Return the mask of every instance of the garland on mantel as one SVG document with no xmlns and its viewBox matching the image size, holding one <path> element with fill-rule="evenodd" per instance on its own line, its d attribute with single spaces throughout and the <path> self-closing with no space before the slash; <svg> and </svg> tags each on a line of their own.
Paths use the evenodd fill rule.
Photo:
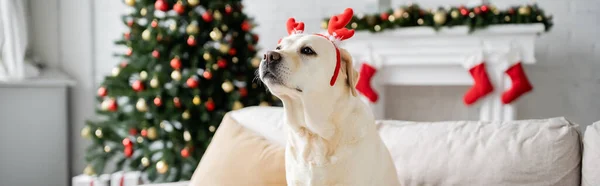
<svg viewBox="0 0 600 186">
<path fill-rule="evenodd" d="M 360 31 L 381 32 L 381 31 L 399 28 L 421 26 L 431 27 L 437 30 L 443 27 L 464 26 L 468 26 L 470 32 L 492 25 L 511 24 L 525 24 L 542 23 L 545 27 L 545 31 L 549 31 L 552 26 L 552 16 L 546 16 L 543 10 L 535 4 L 531 5 L 514 6 L 504 10 L 497 9 L 494 5 L 486 4 L 479 6 L 469 8 L 463 6 L 447 8 L 440 8 L 436 10 L 430 10 L 423 9 L 415 4 L 409 4 L 398 8 L 375 14 L 368 14 L 353 16 L 351 23 L 346 27 Z M 325 18 L 322 23 L 322 28 L 327 28 L 329 18 Z"/>
</svg>

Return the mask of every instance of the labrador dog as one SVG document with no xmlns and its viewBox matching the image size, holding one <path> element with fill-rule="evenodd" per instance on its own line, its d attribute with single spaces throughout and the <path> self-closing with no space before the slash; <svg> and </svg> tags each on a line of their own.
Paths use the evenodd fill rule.
<svg viewBox="0 0 600 186">
<path fill-rule="evenodd" d="M 345 50 L 337 47 L 326 37 L 315 35 L 298 33 L 283 38 L 275 49 L 267 52 L 260 64 L 258 72 L 260 80 L 267 86 L 271 93 L 283 101 L 288 135 L 285 153 L 286 175 L 288 186 L 399 186 L 395 168 L 388 150 L 382 141 L 377 131 L 373 114 L 366 104 L 358 98 L 355 88 L 355 83 L 358 78 L 358 73 L 353 69 L 351 55 Z M 332 73 L 338 69 L 339 76 L 332 80 Z M 336 67 L 336 59 L 341 59 L 341 67 Z M 337 83 L 330 85 L 330 80 Z"/>
</svg>

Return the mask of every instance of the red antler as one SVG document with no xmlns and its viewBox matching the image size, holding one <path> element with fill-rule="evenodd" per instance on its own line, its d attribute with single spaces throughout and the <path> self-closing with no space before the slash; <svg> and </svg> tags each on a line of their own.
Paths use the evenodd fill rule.
<svg viewBox="0 0 600 186">
<path fill-rule="evenodd" d="M 350 8 L 346 8 L 343 13 L 338 15 L 332 16 L 329 22 L 328 29 L 328 33 L 333 36 L 334 36 L 338 39 L 343 40 L 347 39 L 353 36 L 354 32 L 354 30 L 350 30 L 344 27 L 351 21 L 351 20 L 353 16 L 353 10 Z"/>
<path fill-rule="evenodd" d="M 294 18 L 289 18 L 286 24 L 288 34 L 290 35 L 296 32 L 300 32 L 300 33 L 304 31 L 304 23 L 302 22 L 298 22 L 297 24 Z"/>
</svg>

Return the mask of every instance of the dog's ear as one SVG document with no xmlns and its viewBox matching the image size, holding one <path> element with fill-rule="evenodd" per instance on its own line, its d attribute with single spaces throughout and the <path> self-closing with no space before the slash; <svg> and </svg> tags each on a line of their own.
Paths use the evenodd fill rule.
<svg viewBox="0 0 600 186">
<path fill-rule="evenodd" d="M 346 74 L 347 80 L 347 84 L 353 96 L 357 96 L 357 92 L 355 87 L 358 80 L 358 73 L 353 67 L 353 62 L 352 57 L 347 50 L 340 48 L 340 51 L 342 67 L 343 72 Z"/>
</svg>

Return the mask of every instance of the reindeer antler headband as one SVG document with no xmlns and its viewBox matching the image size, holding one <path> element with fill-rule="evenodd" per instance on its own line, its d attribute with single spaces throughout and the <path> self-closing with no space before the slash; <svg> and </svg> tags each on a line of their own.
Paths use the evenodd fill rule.
<svg viewBox="0 0 600 186">
<path fill-rule="evenodd" d="M 328 25 L 327 34 L 315 34 L 326 38 L 332 42 L 336 51 L 336 63 L 335 70 L 330 81 L 330 85 L 333 86 L 335 83 L 341 67 L 341 58 L 339 49 L 338 44 L 342 41 L 351 38 L 354 34 L 354 30 L 347 29 L 346 26 L 351 20 L 353 16 L 353 10 L 350 8 L 346 8 L 342 14 L 332 16 L 330 20 Z M 289 18 L 286 24 L 288 34 L 291 35 L 296 34 L 300 34 L 304 32 L 304 22 L 298 22 L 293 18 Z"/>
</svg>

